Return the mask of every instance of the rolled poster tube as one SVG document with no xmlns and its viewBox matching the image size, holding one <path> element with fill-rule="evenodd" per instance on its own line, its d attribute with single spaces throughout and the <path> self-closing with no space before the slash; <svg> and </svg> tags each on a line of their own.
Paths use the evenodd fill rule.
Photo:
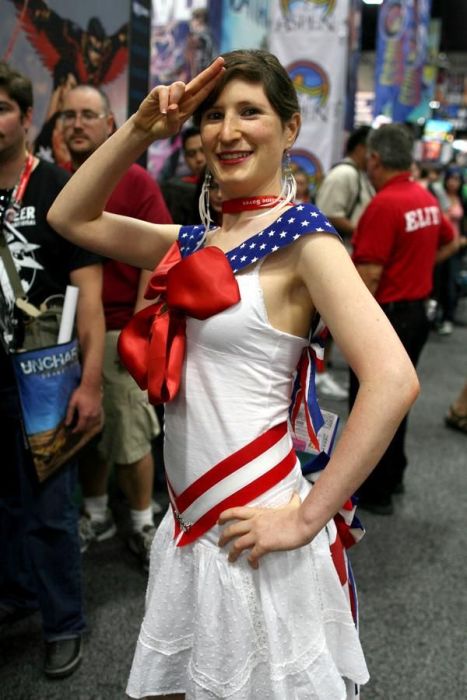
<svg viewBox="0 0 467 700">
<path fill-rule="evenodd" d="M 59 344 L 68 342 L 72 339 L 74 323 L 76 314 L 77 304 L 79 292 L 79 288 L 74 286 L 68 285 L 66 288 L 62 316 L 59 330 L 58 339 Z"/>
</svg>

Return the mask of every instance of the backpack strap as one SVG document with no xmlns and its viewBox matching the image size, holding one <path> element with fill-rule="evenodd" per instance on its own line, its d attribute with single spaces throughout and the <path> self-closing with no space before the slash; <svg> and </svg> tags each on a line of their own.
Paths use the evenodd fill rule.
<svg viewBox="0 0 467 700">
<path fill-rule="evenodd" d="M 351 167 L 355 167 L 357 177 L 358 187 L 357 194 L 348 212 L 347 217 L 350 220 L 356 208 L 361 202 L 362 185 L 361 180 L 360 171 L 354 166 Z"/>
<path fill-rule="evenodd" d="M 12 255 L 7 242 L 4 232 L 0 228 L 0 257 L 3 261 L 4 267 L 15 297 L 15 305 L 19 308 L 26 314 L 32 317 L 36 317 L 41 313 L 36 307 L 27 300 L 27 296 L 24 290 Z M 11 224 L 5 222 L 5 228 L 9 228 Z"/>
</svg>

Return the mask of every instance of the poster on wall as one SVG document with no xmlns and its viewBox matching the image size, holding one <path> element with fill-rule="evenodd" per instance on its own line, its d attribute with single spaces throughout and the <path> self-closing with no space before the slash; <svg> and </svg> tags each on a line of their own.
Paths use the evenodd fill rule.
<svg viewBox="0 0 467 700">
<path fill-rule="evenodd" d="M 431 4 L 431 0 L 384 0 L 378 19 L 376 64 L 375 77 L 375 93 L 374 116 L 383 115 L 397 122 L 406 121 L 422 100 L 423 73 L 427 55 Z"/>
<path fill-rule="evenodd" d="M 128 99 L 128 115 L 136 112 L 140 104 L 147 94 L 149 86 L 149 58 L 152 0 L 136 0 L 131 3 L 130 26 L 130 34 L 128 68 L 128 80 L 129 84 Z M 144 167 L 146 163 L 146 155 L 145 154 L 137 160 Z"/>
<path fill-rule="evenodd" d="M 355 123 L 355 107 L 358 79 L 358 69 L 361 58 L 362 11 L 361 0 L 350 0 L 349 17 L 348 61 L 347 68 L 346 100 L 345 115 L 345 130 L 350 133 L 354 129 Z"/>
<path fill-rule="evenodd" d="M 458 130 L 467 130 L 467 73 L 465 66 L 462 62 L 455 63 L 451 61 L 449 67 L 445 66 L 438 68 L 435 90 L 435 99 L 439 105 L 439 113 L 445 117 L 450 119 Z"/>
<path fill-rule="evenodd" d="M 415 123 L 419 123 L 421 119 L 427 119 L 431 116 L 432 110 L 431 104 L 435 97 L 435 93 L 438 74 L 438 66 L 441 35 L 441 20 L 434 19 L 429 22 L 428 29 L 426 57 L 422 70 L 420 96 L 419 100 L 407 115 L 406 120 Z"/>
<path fill-rule="evenodd" d="M 152 12 L 150 62 L 150 86 L 170 83 L 177 80 L 187 82 L 196 74 L 210 63 L 217 54 L 217 50 L 211 24 L 207 0 L 152 0 Z M 179 134 L 171 140 L 155 142 L 149 149 L 147 164 L 149 172 L 157 179 L 166 180 L 177 174 L 183 174 L 183 163 L 179 157 L 181 140 Z"/>
<path fill-rule="evenodd" d="M 118 124 L 126 119 L 127 109 L 128 77 L 129 0 L 82 0 L 78 3 L 70 0 L 2 0 L 0 31 L 1 60 L 6 61 L 32 80 L 34 88 L 34 109 L 33 126 L 30 133 L 31 144 L 38 155 L 61 164 L 69 160 L 61 135 L 61 123 L 58 118 L 66 92 L 76 84 L 85 83 L 101 87 L 108 95 Z"/>
<path fill-rule="evenodd" d="M 222 0 L 211 4 L 216 11 L 212 11 L 213 29 L 217 34 L 217 42 L 220 48 L 220 52 L 223 53 L 238 49 L 251 49 L 266 48 L 269 24 L 269 16 L 271 4 L 269 0 Z"/>
<path fill-rule="evenodd" d="M 292 161 L 307 173 L 311 192 L 315 190 L 325 171 L 341 157 L 344 137 L 344 122 L 348 45 L 349 0 L 289 0 L 274 0 L 271 4 L 271 25 L 269 35 L 269 48 L 286 68 L 295 85 L 299 98 L 302 114 L 302 127 L 297 142 L 291 153 Z"/>
</svg>

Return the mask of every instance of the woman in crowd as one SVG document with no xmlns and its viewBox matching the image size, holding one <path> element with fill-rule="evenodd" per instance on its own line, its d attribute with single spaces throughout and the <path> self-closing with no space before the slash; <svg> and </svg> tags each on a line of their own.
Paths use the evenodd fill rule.
<svg viewBox="0 0 467 700">
<path fill-rule="evenodd" d="M 295 203 L 311 203 L 310 186 L 308 175 L 304 169 L 300 168 L 296 168 L 293 173 L 296 183 L 296 193 L 294 199 Z"/>
<path fill-rule="evenodd" d="M 438 265 L 437 272 L 440 312 L 439 324 L 437 328 L 439 335 L 450 335 L 453 331 L 455 314 L 458 301 L 458 292 L 456 286 L 456 280 L 460 267 L 460 261 L 463 251 L 459 249 L 459 252 Z M 444 189 L 447 200 L 447 206 L 444 212 L 454 227 L 460 248 L 465 247 L 466 240 L 463 234 L 464 209 L 461 197 L 461 192 L 463 181 L 460 168 L 450 165 L 446 170 L 444 177 Z"/>
<path fill-rule="evenodd" d="M 166 400 L 165 459 L 172 508 L 160 526 L 153 543 L 146 609 L 127 690 L 129 696 L 197 700 L 228 697 L 232 700 L 303 698 L 333 700 L 356 697 L 368 674 L 347 598 L 349 580 L 333 517 L 372 469 L 419 391 L 415 372 L 390 324 L 358 276 L 340 240 L 318 209 L 310 205 L 293 206 L 293 177 L 283 163 L 299 132 L 299 105 L 292 82 L 275 57 L 264 51 L 237 51 L 218 58 L 187 85 L 180 82 L 154 88 L 137 111 L 76 173 L 50 211 L 50 223 L 69 240 L 108 256 L 150 269 L 160 263 L 147 294 L 154 296 L 163 289 L 163 301 L 131 327 L 120 347 L 126 362 L 154 400 Z M 223 217 L 218 228 L 159 226 L 104 213 L 106 199 L 127 167 L 156 139 L 171 137 L 196 110 L 210 173 L 223 192 Z M 288 417 L 294 371 L 320 314 L 360 381 L 357 401 L 325 470 L 313 487 L 303 477 L 292 446 Z M 155 337 L 169 337 L 167 357 L 163 358 Z M 151 336 L 149 347 L 139 344 L 147 322 Z"/>
<path fill-rule="evenodd" d="M 461 192 L 463 185 L 463 180 L 460 168 L 453 166 L 447 168 L 444 178 L 444 187 L 448 200 L 448 207 L 445 212 L 448 217 L 455 228 L 456 234 L 459 239 L 463 234 L 463 227 L 464 209 L 461 197 Z"/>
</svg>

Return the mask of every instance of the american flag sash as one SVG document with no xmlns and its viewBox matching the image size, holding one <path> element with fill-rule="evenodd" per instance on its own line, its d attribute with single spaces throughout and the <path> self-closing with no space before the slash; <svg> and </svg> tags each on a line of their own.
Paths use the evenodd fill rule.
<svg viewBox="0 0 467 700">
<path fill-rule="evenodd" d="M 292 470 L 297 463 L 297 459 L 288 430 L 287 421 L 271 428 L 255 439 L 208 470 L 181 493 L 177 495 L 167 478 L 169 496 L 174 517 L 175 527 L 174 537 L 178 546 L 188 545 L 204 534 L 216 524 L 221 513 L 226 509 L 246 505 L 283 480 Z"/>
</svg>

